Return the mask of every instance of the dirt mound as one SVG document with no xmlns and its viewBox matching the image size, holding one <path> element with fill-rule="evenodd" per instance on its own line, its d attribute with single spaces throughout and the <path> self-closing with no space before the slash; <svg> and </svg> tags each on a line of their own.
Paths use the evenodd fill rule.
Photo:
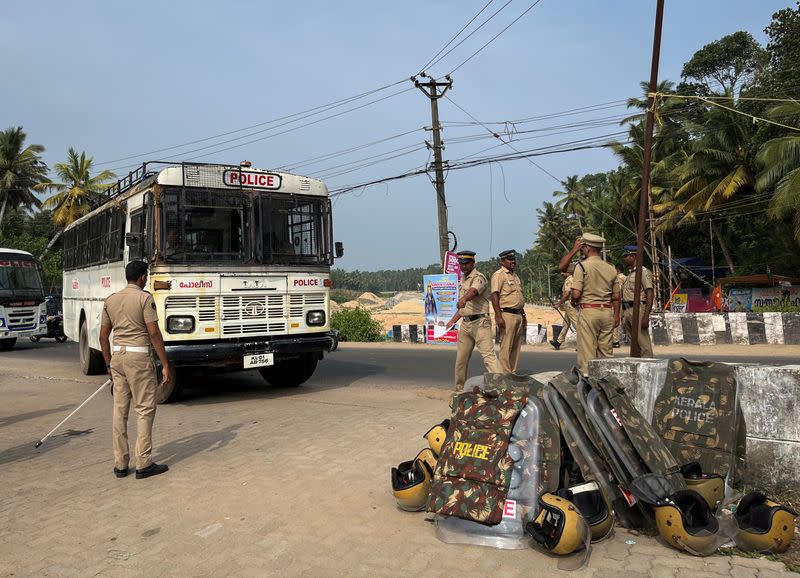
<svg viewBox="0 0 800 578">
<path fill-rule="evenodd" d="M 379 297 L 373 293 L 369 292 L 363 292 L 356 300 L 364 305 L 369 306 L 378 306 L 384 304 L 384 300 Z"/>
<path fill-rule="evenodd" d="M 387 309 L 392 309 L 400 303 L 404 301 L 417 300 L 421 300 L 420 292 L 416 291 L 406 291 L 402 292 L 399 292 L 387 300 L 383 306 Z"/>
</svg>

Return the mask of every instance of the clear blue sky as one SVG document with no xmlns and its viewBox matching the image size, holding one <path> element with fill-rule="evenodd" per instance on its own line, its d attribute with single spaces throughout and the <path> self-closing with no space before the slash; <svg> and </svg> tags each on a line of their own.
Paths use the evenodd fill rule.
<svg viewBox="0 0 800 578">
<path fill-rule="evenodd" d="M 279 132 L 412 87 L 410 81 L 298 123 L 192 153 L 188 151 L 262 130 L 270 125 L 159 153 L 141 154 L 276 119 L 402 80 L 415 73 L 485 4 L 485 0 L 441 0 L 394 2 L 328 2 L 188 1 L 120 3 L 101 1 L 64 2 L 6 2 L 0 21 L 0 49 L 3 55 L 3 87 L 0 91 L 0 127 L 23 125 L 31 143 L 44 144 L 49 166 L 64 159 L 70 145 L 123 176 L 132 163 L 168 157 L 236 163 L 245 158 L 262 168 L 293 166 L 301 161 L 411 131 L 415 132 L 368 148 L 298 168 L 296 172 L 324 178 L 330 188 L 374 180 L 424 166 L 429 152 L 412 148 L 431 136 L 420 129 L 431 124 L 429 102 L 416 88 L 350 113 L 229 150 L 219 150 Z M 640 95 L 639 82 L 649 77 L 655 0 L 543 0 L 532 10 L 453 75 L 452 100 L 482 122 L 525 119 Z M 334 204 L 335 238 L 345 243 L 346 255 L 337 266 L 366 270 L 420 266 L 439 261 L 434 188 L 424 175 L 341 195 Z M 450 227 L 458 236 L 460 249 L 473 249 L 484 259 L 506 248 L 529 249 L 536 235 L 535 210 L 560 187 L 556 181 L 524 160 L 449 172 L 446 185 Z M 678 81 L 682 63 L 705 44 L 737 30 L 749 31 L 764 44 L 763 30 L 776 10 L 795 4 L 789 0 L 666 0 L 660 77 Z M 472 120 L 445 99 L 440 107 L 446 149 L 443 158 L 453 160 L 475 154 L 498 141 L 458 139 L 486 132 L 480 127 L 449 124 Z M 516 0 L 429 71 L 436 76 L 447 74 L 531 5 L 531 0 Z M 535 161 L 558 178 L 612 169 L 617 164 L 605 149 L 537 157 Z M 620 130 L 614 123 L 587 129 L 584 123 L 577 132 L 557 130 L 517 135 L 540 137 L 514 143 L 521 150 L 599 136 Z M 597 119 L 609 122 L 626 113 L 622 106 L 516 125 L 518 130 L 532 130 Z M 332 168 L 398 149 L 409 154 L 331 178 Z M 505 0 L 495 0 L 466 32 L 502 6 Z M 503 146 L 475 156 L 513 152 Z M 371 159 L 342 167 L 347 170 L 378 159 Z"/>
</svg>

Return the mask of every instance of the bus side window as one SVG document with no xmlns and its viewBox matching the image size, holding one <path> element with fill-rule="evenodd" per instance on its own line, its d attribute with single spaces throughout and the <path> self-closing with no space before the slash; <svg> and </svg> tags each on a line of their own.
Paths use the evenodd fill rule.
<svg viewBox="0 0 800 578">
<path fill-rule="evenodd" d="M 140 240 L 138 244 L 129 248 L 129 261 L 136 260 L 141 260 L 145 258 L 144 219 L 144 213 L 142 209 L 139 209 L 131 213 L 130 220 L 130 232 L 139 235 Z"/>
</svg>

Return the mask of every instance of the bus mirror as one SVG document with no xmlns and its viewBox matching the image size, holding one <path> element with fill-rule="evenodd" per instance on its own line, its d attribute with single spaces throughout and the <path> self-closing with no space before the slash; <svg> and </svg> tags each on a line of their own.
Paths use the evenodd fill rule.
<svg viewBox="0 0 800 578">
<path fill-rule="evenodd" d="M 342 242 L 335 242 L 334 247 L 335 245 L 335 258 L 339 258 L 343 257 L 344 253 L 344 249 L 343 244 Z"/>
<path fill-rule="evenodd" d="M 129 247 L 138 247 L 142 236 L 142 234 L 140 233 L 128 232 L 125 236 L 126 245 Z"/>
</svg>

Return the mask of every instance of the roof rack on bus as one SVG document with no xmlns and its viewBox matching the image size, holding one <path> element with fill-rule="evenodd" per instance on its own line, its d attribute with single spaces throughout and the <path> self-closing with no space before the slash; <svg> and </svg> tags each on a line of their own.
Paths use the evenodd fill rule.
<svg viewBox="0 0 800 578">
<path fill-rule="evenodd" d="M 160 165 L 172 167 L 180 167 L 185 170 L 186 166 L 212 166 L 240 168 L 249 168 L 249 165 L 242 163 L 235 165 L 224 163 L 182 162 L 166 161 L 146 161 L 140 166 L 133 170 L 126 176 L 122 178 L 105 190 L 100 201 L 97 206 L 104 204 L 119 195 L 127 191 L 136 185 L 158 173 L 160 169 L 153 169 L 151 165 Z"/>
</svg>

